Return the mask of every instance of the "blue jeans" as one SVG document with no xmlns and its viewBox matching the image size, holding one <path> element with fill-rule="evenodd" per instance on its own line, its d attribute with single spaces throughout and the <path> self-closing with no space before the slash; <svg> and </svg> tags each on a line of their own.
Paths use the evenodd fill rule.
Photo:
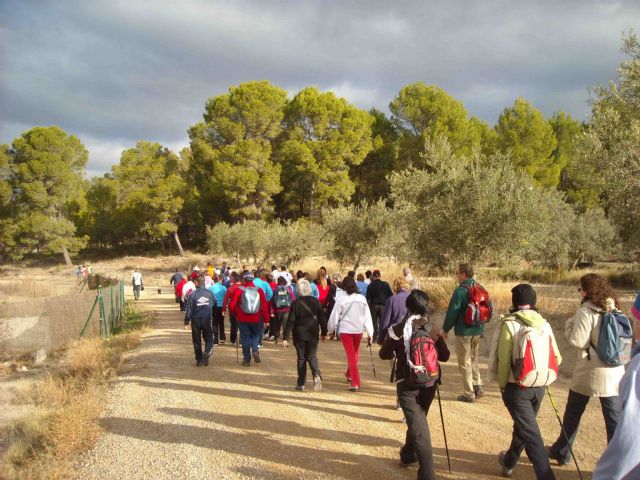
<svg viewBox="0 0 640 480">
<path fill-rule="evenodd" d="M 238 325 L 240 333 L 240 342 L 242 346 L 243 356 L 243 360 L 246 362 L 250 362 L 251 357 L 251 353 L 258 353 L 261 336 L 261 323 L 256 323 L 238 322 Z"/>
<path fill-rule="evenodd" d="M 581 417 L 591 397 L 583 395 L 572 390 L 569 390 L 568 399 L 563 418 L 563 423 L 564 429 L 569 440 L 569 445 L 561 431 L 557 441 L 551 446 L 551 451 L 554 457 L 563 463 L 568 463 L 571 458 L 570 446 L 572 446 L 577 433 Z M 599 397 L 604 418 L 607 436 L 607 442 L 611 441 L 618 423 L 619 413 L 619 400 L 617 395 L 610 397 Z"/>
</svg>

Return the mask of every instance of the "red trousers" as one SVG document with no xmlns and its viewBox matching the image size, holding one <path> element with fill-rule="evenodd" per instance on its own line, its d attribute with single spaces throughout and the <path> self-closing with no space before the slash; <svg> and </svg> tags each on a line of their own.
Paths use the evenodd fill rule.
<svg viewBox="0 0 640 480">
<path fill-rule="evenodd" d="M 360 379 L 358 367 L 359 353 L 360 345 L 363 333 L 355 334 L 341 333 L 340 335 L 343 346 L 347 357 L 348 367 L 345 374 L 346 378 L 351 378 L 351 386 L 356 387 L 360 387 Z"/>
</svg>

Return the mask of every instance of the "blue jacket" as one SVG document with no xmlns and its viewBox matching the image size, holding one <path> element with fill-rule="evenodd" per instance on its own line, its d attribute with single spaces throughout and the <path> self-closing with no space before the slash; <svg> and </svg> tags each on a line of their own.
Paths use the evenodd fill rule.
<svg viewBox="0 0 640 480">
<path fill-rule="evenodd" d="M 389 327 L 401 322 L 404 318 L 406 314 L 406 300 L 410 292 L 404 289 L 396 294 L 388 298 L 385 304 L 385 308 L 382 317 L 380 321 L 376 340 L 378 344 L 382 345 L 387 334 Z"/>
<path fill-rule="evenodd" d="M 213 294 L 215 298 L 217 306 L 222 307 L 224 300 L 225 295 L 227 291 L 227 287 L 226 287 L 220 283 L 214 283 L 209 289 Z"/>
<path fill-rule="evenodd" d="M 212 309 L 216 304 L 216 300 L 212 293 L 202 285 L 189 295 L 186 304 L 186 310 L 184 320 L 184 324 L 187 325 L 191 322 L 200 321 L 198 320 L 211 321 L 212 319 Z"/>
<path fill-rule="evenodd" d="M 273 291 L 270 285 L 265 281 L 259 278 L 255 278 L 253 281 L 254 286 L 261 289 L 265 294 L 267 301 L 270 301 L 273 295 Z"/>
</svg>

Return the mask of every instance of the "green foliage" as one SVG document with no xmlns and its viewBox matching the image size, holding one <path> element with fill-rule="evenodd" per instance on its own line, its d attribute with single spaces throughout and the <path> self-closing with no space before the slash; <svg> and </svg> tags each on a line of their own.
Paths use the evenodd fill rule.
<svg viewBox="0 0 640 480">
<path fill-rule="evenodd" d="M 69 218 L 72 207 L 82 201 L 84 193 L 82 181 L 88 153 L 77 137 L 68 135 L 59 127 L 35 127 L 13 140 L 11 148 L 3 146 L 0 158 L 0 225 L 2 229 L 0 236 L 0 255 L 17 259 L 32 251 L 47 254 L 60 253 L 64 250 L 76 252 L 86 244 L 87 238 L 75 236 L 76 227 Z"/>
<path fill-rule="evenodd" d="M 280 178 L 280 167 L 271 160 L 272 149 L 271 142 L 281 131 L 287 92 L 264 81 L 251 81 L 229 89 L 229 93 L 210 98 L 205 105 L 204 121 L 192 126 L 189 131 L 193 160 L 190 164 L 189 178 L 197 188 L 201 196 L 202 215 L 206 224 L 221 219 L 259 219 L 270 215 L 273 208 L 272 196 L 281 191 Z"/>
<path fill-rule="evenodd" d="M 349 177 L 349 168 L 360 164 L 372 147 L 371 134 L 372 117 L 366 112 L 358 109 L 342 98 L 338 98 L 331 92 L 320 92 L 316 87 L 309 87 L 300 91 L 286 107 L 285 128 L 277 155 L 278 161 L 282 168 L 282 184 L 284 188 L 280 203 L 281 216 L 316 216 L 321 209 L 327 206 L 337 206 L 349 201 L 355 190 L 353 182 Z"/>
<path fill-rule="evenodd" d="M 456 153 L 470 153 L 473 148 L 480 145 L 481 137 L 478 131 L 476 121 L 472 127 L 467 116 L 467 112 L 463 104 L 438 87 L 418 82 L 402 88 L 389 106 L 392 116 L 392 120 L 401 134 L 396 168 L 400 169 L 420 165 L 422 149 L 425 141 L 434 141 L 438 136 L 445 137 Z"/>
<path fill-rule="evenodd" d="M 597 258 L 603 258 L 613 253 L 618 246 L 619 239 L 615 228 L 607 218 L 602 210 L 597 208 L 587 210 L 578 216 L 573 224 L 568 238 L 569 248 L 569 257 L 571 261 L 571 266 L 575 267 L 580 261 L 587 260 L 592 261 Z"/>
<path fill-rule="evenodd" d="M 515 167 L 522 169 L 533 178 L 537 185 L 556 187 L 560 180 L 560 174 L 565 165 L 561 163 L 562 157 L 556 158 L 553 154 L 557 146 L 557 141 L 552 127 L 544 118 L 542 113 L 522 98 L 518 98 L 512 107 L 506 108 L 500 116 L 496 128 L 498 136 L 498 146 L 501 152 L 509 154 Z"/>
</svg>

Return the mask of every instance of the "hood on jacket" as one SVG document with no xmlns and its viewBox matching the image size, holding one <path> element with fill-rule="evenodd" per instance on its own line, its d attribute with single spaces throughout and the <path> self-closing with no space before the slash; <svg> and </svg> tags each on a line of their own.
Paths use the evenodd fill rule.
<svg viewBox="0 0 640 480">
<path fill-rule="evenodd" d="M 521 310 L 510 314 L 505 317 L 504 316 L 504 320 L 509 320 L 513 319 L 517 320 L 526 325 L 534 328 L 541 327 L 545 323 L 545 319 L 538 312 L 534 310 Z"/>
</svg>

